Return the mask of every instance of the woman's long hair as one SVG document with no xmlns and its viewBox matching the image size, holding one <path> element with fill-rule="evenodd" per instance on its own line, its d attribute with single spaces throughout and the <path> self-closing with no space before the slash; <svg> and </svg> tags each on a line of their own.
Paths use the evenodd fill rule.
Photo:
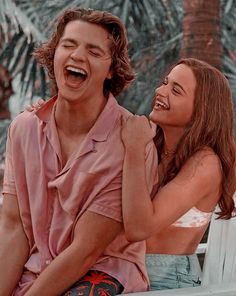
<svg viewBox="0 0 236 296">
<path fill-rule="evenodd" d="M 186 129 L 177 146 L 176 152 L 173 158 L 168 165 L 167 170 L 160 186 L 164 185 L 174 178 L 178 173 L 188 158 L 198 151 L 209 146 L 218 156 L 221 162 L 222 170 L 222 192 L 218 203 L 220 208 L 219 218 L 226 219 L 231 218 L 235 209 L 233 199 L 233 195 L 236 189 L 236 147 L 234 127 L 234 112 L 232 100 L 232 95 L 228 81 L 220 71 L 205 62 L 190 58 L 179 60 L 171 69 L 180 64 L 184 64 L 192 69 L 196 79 L 196 84 L 194 104 L 194 110 L 190 121 Z M 154 139 L 160 160 L 164 147 L 164 135 L 161 128 L 157 125 L 157 131 Z"/>
</svg>

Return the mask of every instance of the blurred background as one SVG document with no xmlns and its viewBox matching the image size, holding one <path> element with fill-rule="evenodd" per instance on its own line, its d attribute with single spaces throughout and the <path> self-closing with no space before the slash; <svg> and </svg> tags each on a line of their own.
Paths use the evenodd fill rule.
<svg viewBox="0 0 236 296">
<path fill-rule="evenodd" d="M 117 98 L 120 104 L 136 114 L 148 114 L 155 89 L 169 65 L 181 57 L 194 57 L 204 60 L 220 69 L 228 79 L 232 89 L 234 100 L 236 107 L 236 0 L 82 0 L 0 0 L 0 185 L 4 169 L 4 157 L 7 129 L 12 119 L 30 103 L 36 101 L 40 98 L 47 100 L 51 94 L 50 84 L 45 70 L 38 65 L 32 55 L 34 47 L 47 39 L 53 28 L 52 20 L 60 14 L 63 9 L 78 6 L 108 11 L 120 17 L 126 26 L 129 40 L 129 55 L 136 72 L 136 80 L 127 91 Z"/>
</svg>

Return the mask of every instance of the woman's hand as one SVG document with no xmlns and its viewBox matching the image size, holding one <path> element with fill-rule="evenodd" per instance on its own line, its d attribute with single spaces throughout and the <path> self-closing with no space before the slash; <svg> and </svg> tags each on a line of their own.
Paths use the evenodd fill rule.
<svg viewBox="0 0 236 296">
<path fill-rule="evenodd" d="M 153 122 L 149 121 L 146 117 L 142 115 L 142 116 L 135 115 L 131 117 L 127 120 L 126 122 L 124 118 L 122 118 L 122 125 L 121 138 L 123 142 L 126 149 L 136 149 L 140 147 L 140 148 L 145 149 L 146 145 L 153 139 L 156 133 L 156 126 Z"/>
<path fill-rule="evenodd" d="M 44 100 L 41 99 L 36 102 L 28 106 L 26 106 L 25 110 L 30 111 L 28 112 L 36 111 L 46 103 Z"/>
</svg>

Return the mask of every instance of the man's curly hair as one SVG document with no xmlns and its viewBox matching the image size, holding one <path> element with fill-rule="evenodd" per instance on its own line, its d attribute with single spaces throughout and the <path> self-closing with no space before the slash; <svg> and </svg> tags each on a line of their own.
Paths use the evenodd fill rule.
<svg viewBox="0 0 236 296">
<path fill-rule="evenodd" d="M 111 79 L 106 79 L 104 83 L 104 94 L 106 95 L 110 92 L 115 96 L 119 95 L 123 89 L 127 88 L 130 83 L 134 80 L 135 76 L 128 55 L 128 43 L 126 31 L 124 26 L 120 19 L 108 12 L 81 8 L 77 8 L 73 9 L 66 9 L 58 18 L 56 24 L 56 28 L 49 41 L 34 50 L 34 55 L 39 63 L 40 64 L 47 69 L 50 78 L 56 85 L 53 63 L 56 48 L 67 24 L 72 21 L 76 20 L 80 20 L 98 25 L 104 28 L 108 32 L 111 46 L 111 56 L 112 60 L 111 69 L 113 75 Z"/>
</svg>

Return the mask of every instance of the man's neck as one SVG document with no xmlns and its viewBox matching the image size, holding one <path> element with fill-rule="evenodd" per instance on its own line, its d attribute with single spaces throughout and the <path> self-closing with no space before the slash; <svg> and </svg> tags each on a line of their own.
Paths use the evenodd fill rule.
<svg viewBox="0 0 236 296">
<path fill-rule="evenodd" d="M 64 133 L 68 135 L 74 136 L 82 134 L 87 134 L 94 124 L 105 106 L 107 100 L 104 97 L 99 100 L 92 102 L 93 100 L 76 103 L 71 103 L 67 101 L 58 99 L 55 114 L 55 118 L 57 129 Z"/>
<path fill-rule="evenodd" d="M 85 100 L 81 102 L 76 103 L 67 101 L 59 97 L 57 100 L 57 103 L 55 111 L 55 120 L 57 128 L 59 140 L 61 148 L 61 163 L 63 168 L 67 162 L 79 148 L 83 142 L 87 135 L 90 130 L 95 123 L 100 114 L 104 108 L 107 101 L 106 97 L 98 98 L 98 97 L 94 100 Z"/>
</svg>

